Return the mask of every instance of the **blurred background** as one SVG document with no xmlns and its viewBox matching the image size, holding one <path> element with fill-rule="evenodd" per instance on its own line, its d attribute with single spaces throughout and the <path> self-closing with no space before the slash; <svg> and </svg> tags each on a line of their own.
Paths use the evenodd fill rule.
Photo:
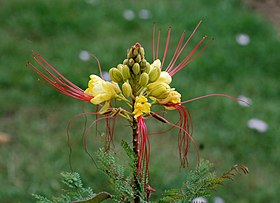
<svg viewBox="0 0 280 203">
<path fill-rule="evenodd" d="M 95 0 L 71 1 L 1 0 L 0 5 L 0 70 L 0 202 L 34 202 L 32 192 L 51 196 L 61 192 L 60 179 L 60 171 L 70 171 L 69 156 L 69 148 L 67 143 L 66 128 L 69 119 L 84 111 L 94 111 L 95 107 L 59 94 L 37 81 L 38 77 L 25 65 L 29 61 L 35 64 L 32 55 L 32 50 L 36 51 L 79 87 L 86 88 L 89 74 L 98 74 L 97 62 L 88 56 L 88 52 L 95 54 L 100 61 L 104 71 L 122 62 L 126 55 L 126 50 L 136 42 L 140 42 L 146 49 L 146 58 L 151 62 L 152 32 L 154 21 L 161 30 L 163 42 L 166 38 L 167 28 L 172 27 L 170 54 L 184 30 L 188 36 L 200 20 L 204 21 L 193 38 L 188 51 L 205 35 L 215 40 L 201 56 L 174 77 L 172 84 L 181 93 L 184 100 L 212 93 L 225 93 L 241 98 L 252 105 L 248 106 L 225 98 L 210 98 L 190 103 L 186 105 L 192 114 L 194 129 L 194 137 L 200 149 L 200 156 L 213 162 L 218 176 L 236 164 L 247 164 L 251 174 L 238 177 L 233 181 L 229 181 L 214 192 L 207 202 L 236 202 L 240 203 L 259 202 L 279 202 L 280 178 L 279 174 L 280 162 L 279 110 L 280 86 L 279 74 L 280 58 L 280 45 L 278 28 L 269 20 L 253 8 L 252 1 L 227 0 L 205 1 L 164 0 L 160 1 L 141 1 L 125 0 L 107 1 Z M 151 136 L 151 160 L 150 165 L 152 186 L 158 191 L 152 195 L 156 200 L 164 190 L 173 187 L 178 187 L 183 183 L 177 149 L 177 136 L 175 132 Z M 86 185 L 92 187 L 95 192 L 110 190 L 109 181 L 99 173 L 90 158 L 84 151 L 82 141 L 83 126 L 85 121 L 82 117 L 74 121 L 70 129 L 72 151 L 71 162 L 74 170 L 80 173 Z M 94 131 L 88 138 L 88 144 L 91 154 L 102 145 L 103 133 L 97 135 Z M 129 129 L 124 133 L 125 122 L 120 119 L 115 134 L 115 148 L 119 147 L 119 139 L 131 136 Z M 190 168 L 195 167 L 196 152 L 192 149 L 190 155 Z M 151 131 L 155 132 L 164 125 L 157 123 L 149 123 Z M 176 117 L 176 113 L 170 113 L 169 118 Z M 88 121 L 92 121 L 95 117 L 88 117 Z"/>
</svg>

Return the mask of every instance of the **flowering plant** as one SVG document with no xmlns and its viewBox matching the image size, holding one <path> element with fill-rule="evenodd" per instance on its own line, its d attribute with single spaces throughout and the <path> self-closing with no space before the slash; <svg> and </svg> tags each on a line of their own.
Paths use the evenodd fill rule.
<svg viewBox="0 0 280 203">
<path fill-rule="evenodd" d="M 212 40 L 203 46 L 206 36 L 201 39 L 191 52 L 184 56 L 182 60 L 179 59 L 190 40 L 200 25 L 200 21 L 189 37 L 185 40 L 185 33 L 182 34 L 174 53 L 167 66 L 166 62 L 171 34 L 171 30 L 169 28 L 162 59 L 159 56 L 160 32 L 159 31 L 157 41 L 155 36 L 156 32 L 155 27 L 153 33 L 153 59 L 150 63 L 145 57 L 145 50 L 138 42 L 127 51 L 127 57 L 119 64 L 109 70 L 111 81 L 106 81 L 103 76 L 100 64 L 97 58 L 92 55 L 97 61 L 100 75 L 89 75 L 88 87 L 84 90 L 73 83 L 65 77 L 36 52 L 33 52 L 35 61 L 40 65 L 40 69 L 28 62 L 28 66 L 40 76 L 42 82 L 61 93 L 70 97 L 90 103 L 98 107 L 96 112 L 90 112 L 96 115 L 96 119 L 93 123 L 105 119 L 107 132 L 106 147 L 98 152 L 99 162 L 102 167 L 104 172 L 111 178 L 116 190 L 120 194 L 113 195 L 105 193 L 88 197 L 84 200 L 80 201 L 76 198 L 76 202 L 100 202 L 108 198 L 112 199 L 119 202 L 149 202 L 151 195 L 155 190 L 151 185 L 149 170 L 149 158 L 150 154 L 149 131 L 146 125 L 146 119 L 155 119 L 166 124 L 178 129 L 178 141 L 179 157 L 184 168 L 188 160 L 187 156 L 191 142 L 197 151 L 198 169 L 193 174 L 190 180 L 184 185 L 190 184 L 191 189 L 197 188 L 195 193 L 185 189 L 171 190 L 166 193 L 161 200 L 163 202 L 185 202 L 190 201 L 195 197 L 201 195 L 208 195 L 206 191 L 215 189 L 216 185 L 222 183 L 224 179 L 231 178 L 241 171 L 247 174 L 248 170 L 244 165 L 234 167 L 220 177 L 216 177 L 208 170 L 209 166 L 206 164 L 200 164 L 200 158 L 199 153 L 191 132 L 191 118 L 190 113 L 184 105 L 190 102 L 204 98 L 214 96 L 222 96 L 237 100 L 227 94 L 211 94 L 183 101 L 181 99 L 181 95 L 175 88 L 171 86 L 173 76 L 189 64 L 202 53 Z M 113 140 L 112 134 L 113 130 L 110 121 L 114 122 L 116 117 L 121 117 L 128 122 L 132 130 L 131 141 L 131 145 L 124 142 L 122 144 L 131 160 L 132 170 L 132 174 L 130 178 L 124 178 L 119 172 L 109 146 Z M 159 113 L 153 110 L 154 105 L 164 107 L 164 111 L 177 111 L 179 116 L 178 123 L 173 123 Z M 121 106 L 114 102 L 116 100 L 124 104 Z M 197 174 L 200 179 L 195 179 Z M 104 198 L 99 198 L 101 194 Z M 38 197 L 42 202 L 42 198 Z"/>
</svg>

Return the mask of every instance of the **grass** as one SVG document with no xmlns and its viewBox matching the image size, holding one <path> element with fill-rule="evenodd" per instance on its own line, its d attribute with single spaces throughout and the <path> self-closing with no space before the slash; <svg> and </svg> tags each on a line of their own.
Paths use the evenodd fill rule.
<svg viewBox="0 0 280 203">
<path fill-rule="evenodd" d="M 227 93 L 234 96 L 245 95 L 253 99 L 253 105 L 249 108 L 242 108 L 232 101 L 222 98 L 211 98 L 191 103 L 187 106 L 192 112 L 195 128 L 195 138 L 198 144 L 205 147 L 201 150 L 201 156 L 215 163 L 218 173 L 228 170 L 234 163 L 245 163 L 249 168 L 251 173 L 221 187 L 214 195 L 222 197 L 226 202 L 278 202 L 278 192 L 280 188 L 278 170 L 280 166 L 279 151 L 279 94 L 280 90 L 279 77 L 279 37 L 270 23 L 250 10 L 248 6 L 238 1 L 231 0 L 210 2 L 201 0 L 189 2 L 181 1 L 143 1 L 139 2 L 129 1 L 40 1 L 30 0 L 23 2 L 18 0 L 10 1 L 5 0 L 1 2 L 0 15 L 0 67 L 1 71 L 0 78 L 1 95 L 0 100 L 0 131 L 10 134 L 10 143 L 0 144 L 0 202 L 30 202 L 35 201 L 30 194 L 35 192 L 50 195 L 59 190 L 59 172 L 69 170 L 67 138 L 64 131 L 67 121 L 75 115 L 83 111 L 83 103 L 62 96 L 37 82 L 37 78 L 25 65 L 27 61 L 32 61 L 31 49 L 37 51 L 60 71 L 78 85 L 85 89 L 89 74 L 98 72 L 95 60 L 84 62 L 77 57 L 81 50 L 87 50 L 96 55 L 101 62 L 103 69 L 107 70 L 121 62 L 130 46 L 138 41 L 146 48 L 147 56 L 151 54 L 151 34 L 154 21 L 164 34 L 171 25 L 174 44 L 182 32 L 190 33 L 200 19 L 204 22 L 192 40 L 196 43 L 204 34 L 215 38 L 214 42 L 201 56 L 188 67 L 174 77 L 173 86 L 187 99 L 211 93 Z M 170 134 L 151 137 L 152 154 L 151 161 L 151 179 L 153 186 L 158 191 L 153 195 L 158 196 L 164 189 L 181 184 L 179 165 L 176 148 L 176 138 Z M 74 122 L 71 131 L 71 136 L 73 152 L 72 159 L 73 168 L 81 173 L 87 185 L 92 187 L 97 192 L 108 187 L 108 182 L 98 174 L 92 162 L 82 148 L 81 134 L 84 121 L 81 119 Z M 147 20 L 135 19 L 131 21 L 125 20 L 122 15 L 124 9 L 130 9 L 137 13 L 142 7 L 150 10 L 152 18 Z M 247 121 L 254 116 L 268 122 L 269 129 L 266 133 L 260 134 L 247 128 Z M 239 33 L 248 33 L 252 42 L 247 46 L 240 46 L 235 41 L 235 36 Z M 102 143 L 96 136 L 89 139 L 91 153 Z M 88 110 L 95 109 L 89 104 Z"/>
</svg>

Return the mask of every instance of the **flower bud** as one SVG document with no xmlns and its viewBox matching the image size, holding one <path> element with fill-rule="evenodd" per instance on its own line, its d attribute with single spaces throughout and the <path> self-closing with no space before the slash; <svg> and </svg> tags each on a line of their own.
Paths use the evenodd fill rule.
<svg viewBox="0 0 280 203">
<path fill-rule="evenodd" d="M 144 48 L 142 47 L 140 47 L 139 51 L 142 58 L 144 58 L 144 53 L 145 55 Z"/>
<path fill-rule="evenodd" d="M 133 67 L 132 68 L 133 73 L 136 75 L 140 73 L 140 67 L 139 63 L 134 63 Z"/>
<path fill-rule="evenodd" d="M 136 56 L 138 55 L 138 49 L 136 47 L 133 51 L 133 55 Z"/>
<path fill-rule="evenodd" d="M 124 65 L 122 64 L 119 64 L 118 63 L 117 68 L 121 73 Z"/>
<path fill-rule="evenodd" d="M 139 63 L 140 61 L 141 63 L 141 55 L 139 53 L 135 59 L 135 62 Z"/>
<path fill-rule="evenodd" d="M 158 59 L 156 59 L 151 65 L 151 69 L 155 68 L 153 67 L 157 67 L 161 68 L 161 61 Z"/>
<path fill-rule="evenodd" d="M 121 92 L 121 91 L 119 87 L 118 83 L 111 81 L 110 83 L 117 95 L 118 94 Z M 109 83 L 108 81 L 107 83 Z"/>
<path fill-rule="evenodd" d="M 123 79 L 126 80 L 130 78 L 131 76 L 129 67 L 126 65 L 124 65 L 122 69 L 122 71 Z"/>
<path fill-rule="evenodd" d="M 147 61 L 144 59 L 142 59 L 141 63 L 140 61 L 140 66 L 144 68 L 145 66 L 146 68 Z"/>
<path fill-rule="evenodd" d="M 132 48 L 130 48 L 127 54 L 127 57 L 128 59 L 133 57 L 133 52 Z"/>
<path fill-rule="evenodd" d="M 143 72 L 140 76 L 139 81 L 139 85 L 143 87 L 147 86 L 147 85 L 149 81 L 149 75 L 147 73 Z"/>
<path fill-rule="evenodd" d="M 128 59 L 128 64 L 127 65 L 131 67 L 134 65 L 135 61 L 134 62 L 133 58 L 129 58 L 131 59 Z"/>
<path fill-rule="evenodd" d="M 123 64 L 126 65 L 128 64 L 128 59 L 124 59 Z"/>
<path fill-rule="evenodd" d="M 149 92 L 149 96 L 155 97 L 157 99 L 163 99 L 167 98 L 171 89 L 169 85 L 163 82 L 155 82 L 157 83 L 152 83 L 147 85 L 147 88 Z"/>
<path fill-rule="evenodd" d="M 145 68 L 144 66 L 143 72 L 145 72 L 149 74 L 150 70 L 150 65 L 147 61 L 146 66 Z"/>
<path fill-rule="evenodd" d="M 154 82 L 160 77 L 161 71 L 160 67 L 156 66 L 155 65 L 151 71 L 150 70 L 149 76 L 150 82 L 153 83 Z"/>
<path fill-rule="evenodd" d="M 114 67 L 109 70 L 109 74 L 112 80 L 113 81 L 117 83 L 123 81 L 123 77 L 121 73 L 117 68 Z"/>
<path fill-rule="evenodd" d="M 126 98 L 130 96 L 131 96 L 132 92 L 132 89 L 129 83 L 128 82 L 124 82 L 126 83 L 123 83 L 122 88 L 123 93 Z"/>
</svg>

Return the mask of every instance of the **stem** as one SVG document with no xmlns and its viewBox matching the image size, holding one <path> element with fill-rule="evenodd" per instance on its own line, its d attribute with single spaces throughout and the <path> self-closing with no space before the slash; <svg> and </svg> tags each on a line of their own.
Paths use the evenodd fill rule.
<svg viewBox="0 0 280 203">
<path fill-rule="evenodd" d="M 133 191 L 134 189 L 134 202 L 136 203 L 140 203 L 140 191 L 141 187 L 139 181 L 138 163 L 138 161 L 135 161 L 135 165 L 134 180 Z M 136 158 L 137 157 L 138 157 L 139 150 L 138 145 L 138 124 L 137 120 L 133 117 L 132 127 L 133 135 L 133 150 Z M 132 111 L 134 111 L 134 106 L 135 100 L 133 100 L 132 103 Z"/>
</svg>

